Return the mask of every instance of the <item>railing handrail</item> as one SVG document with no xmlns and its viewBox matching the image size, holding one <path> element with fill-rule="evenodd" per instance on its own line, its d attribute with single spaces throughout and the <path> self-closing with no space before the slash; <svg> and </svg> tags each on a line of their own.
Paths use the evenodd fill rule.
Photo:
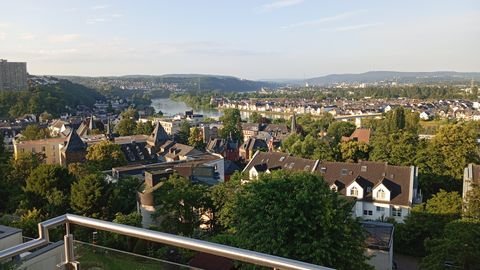
<svg viewBox="0 0 480 270">
<path fill-rule="evenodd" d="M 114 223 L 71 214 L 65 214 L 40 223 L 38 224 L 39 228 L 39 238 L 7 249 L 0 252 L 0 261 L 4 260 L 38 247 L 45 245 L 49 242 L 48 230 L 63 224 L 73 224 L 95 229 L 108 231 L 138 238 L 155 242 L 188 249 L 211 254 L 236 260 L 263 266 L 282 269 L 303 270 L 326 270 L 331 268 L 324 267 L 294 260 L 238 248 L 191 238 L 160 232 L 145 229 L 127 225 Z"/>
</svg>

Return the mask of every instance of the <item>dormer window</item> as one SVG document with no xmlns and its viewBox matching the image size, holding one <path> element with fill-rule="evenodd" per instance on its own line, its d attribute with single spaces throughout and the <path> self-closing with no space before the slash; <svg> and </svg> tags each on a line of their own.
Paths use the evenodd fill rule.
<svg viewBox="0 0 480 270">
<path fill-rule="evenodd" d="M 384 190 L 383 189 L 379 189 L 377 192 L 377 199 L 381 200 L 385 200 L 386 196 L 386 194 Z"/>
<path fill-rule="evenodd" d="M 356 187 L 352 187 L 350 191 L 350 196 L 358 196 L 358 189 Z"/>
<path fill-rule="evenodd" d="M 362 167 L 361 165 L 361 172 L 367 172 L 367 166 L 363 165 Z"/>
<path fill-rule="evenodd" d="M 342 169 L 341 171 L 341 175 L 347 175 L 348 174 L 348 170 L 346 169 Z"/>
<path fill-rule="evenodd" d="M 327 168 L 325 167 L 321 167 L 320 172 L 322 173 L 326 173 Z"/>
<path fill-rule="evenodd" d="M 337 192 L 338 190 L 337 186 L 336 185 L 332 185 L 331 188 L 332 191 Z"/>
</svg>

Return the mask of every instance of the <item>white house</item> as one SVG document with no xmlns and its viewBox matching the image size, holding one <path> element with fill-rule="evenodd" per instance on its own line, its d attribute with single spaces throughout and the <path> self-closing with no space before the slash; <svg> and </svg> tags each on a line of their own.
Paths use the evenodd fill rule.
<svg viewBox="0 0 480 270">
<path fill-rule="evenodd" d="M 348 197 L 356 198 L 352 214 L 365 220 L 384 220 L 391 217 L 398 222 L 403 222 L 404 218 L 409 214 L 414 204 L 421 203 L 422 199 L 421 193 L 418 187 L 418 169 L 413 166 L 394 166 L 379 162 L 362 161 L 358 163 L 330 162 L 297 158 L 292 157 L 285 153 L 271 152 L 257 152 L 245 168 L 243 172 L 249 175 L 250 180 L 257 179 L 260 173 L 268 173 L 273 170 L 282 169 L 297 171 L 306 171 L 320 174 L 328 184 L 330 189 Z"/>
</svg>

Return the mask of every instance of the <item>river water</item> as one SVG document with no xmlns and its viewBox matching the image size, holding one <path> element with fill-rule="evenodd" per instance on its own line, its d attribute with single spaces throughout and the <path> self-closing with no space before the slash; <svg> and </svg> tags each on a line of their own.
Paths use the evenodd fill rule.
<svg viewBox="0 0 480 270">
<path fill-rule="evenodd" d="M 151 105 L 155 110 L 156 112 L 161 111 L 163 112 L 164 116 L 173 116 L 179 114 L 183 114 L 188 111 L 193 109 L 187 105 L 183 102 L 179 101 L 175 101 L 169 98 L 159 98 L 157 99 L 152 99 Z M 193 113 L 205 115 L 203 116 L 216 119 L 223 115 L 222 113 L 215 109 L 208 110 L 204 110 L 200 109 L 196 110 L 194 108 Z"/>
</svg>

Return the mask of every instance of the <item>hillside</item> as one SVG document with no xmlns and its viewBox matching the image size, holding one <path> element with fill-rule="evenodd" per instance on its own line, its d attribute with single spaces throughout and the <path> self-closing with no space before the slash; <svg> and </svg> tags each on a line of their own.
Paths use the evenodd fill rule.
<svg viewBox="0 0 480 270">
<path fill-rule="evenodd" d="M 34 114 L 38 115 L 44 112 L 47 112 L 57 117 L 62 113 L 68 111 L 67 107 L 74 109 L 79 105 L 84 105 L 92 108 L 96 100 L 102 100 L 106 98 L 95 90 L 79 84 L 73 83 L 67 80 L 60 80 L 54 84 L 34 86 L 25 91 L 0 91 L 0 117 L 5 118 L 21 116 L 25 114 Z"/>
<path fill-rule="evenodd" d="M 312 85 L 330 85 L 338 83 L 372 83 L 386 81 L 395 81 L 399 83 L 468 83 L 472 78 L 477 81 L 480 80 L 480 72 L 458 72 L 450 71 L 428 72 L 407 72 L 385 71 L 372 71 L 358 74 L 334 74 L 318 77 L 308 79 L 305 81 Z"/>
<path fill-rule="evenodd" d="M 255 81 L 240 79 L 235 77 L 227 76 L 192 74 L 169 74 L 160 76 L 146 75 L 131 75 L 116 77 L 90 77 L 68 76 L 57 76 L 86 86 L 100 90 L 113 87 L 113 88 L 143 90 L 161 90 L 178 91 L 182 90 L 189 91 L 217 91 L 234 92 L 255 91 L 265 87 L 276 87 L 275 83 Z"/>
</svg>

